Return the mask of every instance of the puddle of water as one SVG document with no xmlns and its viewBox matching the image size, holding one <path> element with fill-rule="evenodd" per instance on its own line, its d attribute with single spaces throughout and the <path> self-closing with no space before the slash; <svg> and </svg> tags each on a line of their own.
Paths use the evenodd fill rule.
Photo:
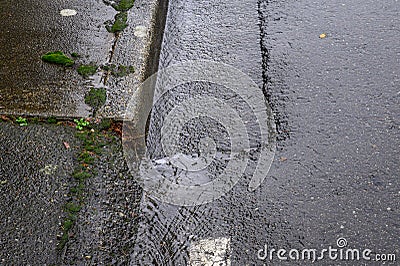
<svg viewBox="0 0 400 266">
<path fill-rule="evenodd" d="M 202 256 L 196 250 L 201 249 L 203 239 L 230 239 L 233 233 L 229 225 L 232 215 L 228 212 L 245 204 L 239 199 L 247 193 L 250 179 L 255 170 L 262 148 L 259 124 L 249 105 L 228 88 L 204 82 L 192 82 L 191 84 L 178 86 L 168 93 L 164 94 L 161 101 L 155 102 L 150 123 L 147 142 L 148 154 L 156 168 L 167 179 L 176 184 L 199 185 L 209 183 L 217 179 L 220 174 L 226 170 L 229 162 L 236 159 L 245 163 L 245 172 L 236 187 L 222 198 L 206 205 L 187 207 L 173 206 L 144 196 L 141 207 L 141 221 L 134 251 L 132 255 L 132 263 L 160 265 L 190 265 L 190 257 L 194 260 Z M 192 59 L 209 59 L 230 64 L 250 75 L 258 84 L 262 82 L 257 5 L 255 0 L 252 7 L 249 3 L 217 1 L 199 3 L 198 1 L 175 1 L 170 4 L 160 63 L 161 68 Z M 216 112 L 219 119 L 211 119 L 201 113 L 218 106 L 218 101 L 209 101 L 213 103 L 210 107 L 205 102 L 192 100 L 196 94 L 205 97 L 213 97 L 231 106 L 232 112 Z M 235 130 L 229 131 L 229 125 L 236 125 L 234 114 L 240 118 L 241 124 L 247 134 L 248 150 L 240 150 L 243 154 L 232 148 L 232 144 L 241 139 L 239 135 L 235 137 Z M 259 95 L 252 95 L 243 88 L 243 93 L 250 98 L 264 100 L 261 88 Z M 179 118 L 183 114 L 188 114 L 185 119 L 167 119 L 175 112 Z M 162 124 L 168 124 L 170 131 L 163 132 Z M 178 109 L 189 99 L 194 104 L 188 104 L 182 109 Z M 267 108 L 264 101 L 263 106 L 257 106 L 257 111 Z M 216 253 L 216 257 L 226 256 L 227 252 Z M 186 171 L 189 166 L 197 171 Z M 170 143 L 167 147 L 162 147 L 165 142 Z M 205 20 L 204 13 L 210 15 Z M 249 14 L 253 14 L 253 18 L 247 18 Z M 231 80 L 238 79 L 232 75 Z M 198 113 L 197 117 L 189 116 Z"/>
<path fill-rule="evenodd" d="M 142 204 L 142 220 L 132 261 L 157 265 L 186 265 L 190 263 L 190 251 L 203 239 L 229 237 L 232 251 L 231 261 L 239 265 L 260 263 L 252 251 L 266 244 L 288 246 L 303 244 L 304 239 L 311 240 L 319 246 L 322 242 L 320 232 L 331 225 L 331 221 L 355 219 L 352 215 L 348 215 L 337 205 L 365 209 L 368 214 L 382 209 L 370 209 L 377 202 L 385 202 L 390 205 L 398 191 L 380 196 L 361 180 L 370 175 L 371 168 L 392 184 L 398 170 L 396 142 L 398 134 L 398 99 L 395 84 L 398 72 L 396 52 L 395 15 L 398 10 L 392 3 L 380 2 L 380 9 L 371 8 L 362 1 L 353 1 L 345 7 L 338 5 L 336 1 L 326 1 L 323 6 L 311 1 L 245 1 L 244 6 L 238 1 L 176 1 L 171 3 L 161 58 L 161 67 L 191 59 L 203 58 L 227 62 L 242 69 L 258 82 L 274 105 L 279 133 L 280 144 L 286 154 L 283 161 L 276 163 L 273 179 L 279 179 L 275 188 L 266 184 L 256 193 L 247 193 L 247 186 L 240 183 L 224 197 L 207 205 L 192 207 L 176 207 L 144 197 Z M 162 165 L 172 161 L 162 151 L 160 134 L 163 114 L 173 110 L 170 105 L 160 110 L 154 110 L 149 137 L 151 156 Z M 191 161 L 195 161 L 199 135 L 188 134 L 188 142 L 182 137 L 183 154 Z M 379 227 L 383 222 L 392 226 L 380 229 L 387 239 L 395 239 L 389 230 L 397 226 L 391 222 L 396 218 L 388 214 L 387 218 L 367 223 Z M 371 152 L 365 145 L 371 142 L 380 142 L 380 152 Z M 174 168 L 162 167 L 172 179 L 176 175 Z M 382 235 L 366 238 L 366 243 L 383 240 Z M 309 193 L 318 194 L 318 205 L 315 196 L 309 204 Z M 172 96 L 176 102 L 184 98 L 180 93 Z M 254 161 L 250 159 L 248 172 L 255 168 Z M 211 179 L 202 173 L 202 182 Z M 368 235 L 371 225 L 362 229 Z M 196 133 L 201 127 L 191 126 Z M 321 32 L 326 32 L 325 38 L 320 38 Z M 343 184 L 339 188 L 331 184 Z M 353 233 L 361 229 L 353 227 Z M 253 15 L 260 20 L 252 21 Z M 305 225 L 312 227 L 304 231 Z M 209 11 L 209 17 L 203 14 Z M 390 47 L 387 51 L 381 47 Z"/>
</svg>

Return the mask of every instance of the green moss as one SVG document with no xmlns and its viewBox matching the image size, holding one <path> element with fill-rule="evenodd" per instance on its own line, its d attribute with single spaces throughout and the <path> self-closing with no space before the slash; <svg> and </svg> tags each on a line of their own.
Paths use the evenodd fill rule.
<svg viewBox="0 0 400 266">
<path fill-rule="evenodd" d="M 101 66 L 101 69 L 105 71 L 110 71 L 111 69 L 110 65 L 103 65 L 105 66 Z"/>
<path fill-rule="evenodd" d="M 70 189 L 70 196 L 76 196 L 79 201 L 81 202 L 83 201 L 83 197 L 82 196 L 85 188 L 85 184 L 84 180 L 79 180 L 78 185 L 75 186 Z"/>
<path fill-rule="evenodd" d="M 94 142 L 93 138 L 90 136 L 92 136 L 91 132 L 83 131 L 82 132 L 78 132 L 74 135 L 80 140 L 83 141 L 85 145 L 88 144 L 93 144 Z"/>
<path fill-rule="evenodd" d="M 68 232 L 66 231 L 64 231 L 59 243 L 57 247 L 58 249 L 59 250 L 65 249 L 64 248 L 69 239 Z"/>
<path fill-rule="evenodd" d="M 92 174 L 88 172 L 82 171 L 75 171 L 73 175 L 73 177 L 77 180 L 82 180 L 82 181 L 91 177 L 92 177 Z"/>
<path fill-rule="evenodd" d="M 56 52 L 49 52 L 42 56 L 41 59 L 46 62 L 57 64 L 65 66 L 72 66 L 74 63 L 74 61 L 70 58 L 66 56 L 63 52 L 59 51 L 54 51 Z"/>
<path fill-rule="evenodd" d="M 69 240 L 69 232 L 75 223 L 76 219 L 76 215 L 73 213 L 69 212 L 68 215 L 68 216 L 64 221 L 62 225 L 62 227 L 63 233 L 57 246 L 58 251 L 59 250 L 62 250 L 65 246 L 66 244 Z"/>
<path fill-rule="evenodd" d="M 76 132 L 76 137 L 82 141 L 81 151 L 78 157 L 78 161 L 79 163 L 72 174 L 76 184 L 70 188 L 68 196 L 72 199 L 63 207 L 66 214 L 61 228 L 63 233 L 59 240 L 57 247 L 59 251 L 63 250 L 71 237 L 71 231 L 77 221 L 78 215 L 85 203 L 85 194 L 86 180 L 96 175 L 98 175 L 94 169 L 96 157 L 100 152 L 101 147 L 105 145 L 102 141 L 106 139 L 108 136 L 96 130 L 82 129 L 82 131 Z"/>
<path fill-rule="evenodd" d="M 115 15 L 113 24 L 109 23 L 106 25 L 106 29 L 111 33 L 117 33 L 122 31 L 128 26 L 127 21 L 127 17 L 128 13 L 126 12 L 121 12 Z"/>
<path fill-rule="evenodd" d="M 77 187 L 74 187 L 70 188 L 70 189 L 69 193 L 72 194 L 78 194 L 80 192 Z"/>
<path fill-rule="evenodd" d="M 133 7 L 135 1 L 133 0 L 120 0 L 119 2 L 112 5 L 116 11 L 127 11 Z"/>
<path fill-rule="evenodd" d="M 70 54 L 72 55 L 71 56 L 75 58 L 79 58 L 80 56 L 78 53 L 74 52 Z"/>
<path fill-rule="evenodd" d="M 128 75 L 132 73 L 134 73 L 134 71 L 135 71 L 133 66 L 129 66 L 119 65 L 117 71 L 112 72 L 114 73 L 112 74 L 117 77 L 123 77 Z"/>
<path fill-rule="evenodd" d="M 86 145 L 85 144 L 84 149 L 90 152 L 92 152 L 98 155 L 102 154 L 101 153 L 100 147 L 99 147 L 95 145 Z"/>
<path fill-rule="evenodd" d="M 81 206 L 75 203 L 71 202 L 70 202 L 65 205 L 65 207 L 67 212 L 71 214 L 75 214 L 79 212 L 81 210 Z"/>
<path fill-rule="evenodd" d="M 100 131 L 101 130 L 107 130 L 111 128 L 112 123 L 111 119 L 105 118 L 106 119 L 102 119 L 98 127 Z"/>
<path fill-rule="evenodd" d="M 54 117 L 50 117 L 47 119 L 47 123 L 54 124 L 56 124 L 57 123 L 57 119 Z"/>
<path fill-rule="evenodd" d="M 84 190 L 85 186 L 84 182 L 82 181 L 80 181 L 76 188 L 77 188 L 78 193 L 79 192 L 82 192 Z"/>
<path fill-rule="evenodd" d="M 81 153 L 78 159 L 82 162 L 86 164 L 90 164 L 93 163 L 95 159 L 89 152 L 85 151 L 86 152 Z"/>
<path fill-rule="evenodd" d="M 62 226 L 65 231 L 69 231 L 72 227 L 74 223 L 75 222 L 71 219 L 66 219 L 68 220 L 65 220 Z"/>
<path fill-rule="evenodd" d="M 40 122 L 42 120 L 38 117 L 32 117 L 30 120 L 31 123 L 35 123 L 36 124 Z"/>
<path fill-rule="evenodd" d="M 87 65 L 80 65 L 77 70 L 77 72 L 81 75 L 86 78 L 89 76 L 93 75 L 97 72 L 98 66 L 91 64 Z"/>
<path fill-rule="evenodd" d="M 107 65 L 100 67 L 105 71 L 109 71 L 111 74 L 112 75 L 116 77 L 122 77 L 126 76 L 135 72 L 135 70 L 134 66 L 129 65 L 131 66 L 119 65 L 117 66 L 113 64 L 109 65 Z"/>
<path fill-rule="evenodd" d="M 85 98 L 85 103 L 90 106 L 95 110 L 99 109 L 101 106 L 105 104 L 107 97 L 106 93 L 106 89 L 102 88 L 91 88 L 89 92 L 87 94 Z"/>
</svg>

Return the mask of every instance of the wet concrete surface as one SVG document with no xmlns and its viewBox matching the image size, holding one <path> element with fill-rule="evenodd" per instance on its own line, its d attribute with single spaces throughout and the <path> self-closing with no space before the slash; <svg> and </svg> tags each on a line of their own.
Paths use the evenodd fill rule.
<svg viewBox="0 0 400 266">
<path fill-rule="evenodd" d="M 0 34 L 1 59 L 0 64 L 0 113 L 6 114 L 40 116 L 75 117 L 86 117 L 93 114 L 93 110 L 85 104 L 84 97 L 91 87 L 103 87 L 107 89 L 108 101 L 96 115 L 121 119 L 125 106 L 132 92 L 147 70 L 147 59 L 157 56 L 150 52 L 150 43 L 154 34 L 155 20 L 154 15 L 157 8 L 157 1 L 151 0 L 136 0 L 133 8 L 128 11 L 127 27 L 123 32 L 116 35 L 107 31 L 105 25 L 106 21 L 113 21 L 117 11 L 111 6 L 100 0 L 94 0 L 82 2 L 48 1 L 16 1 L 2 0 L 0 4 L 0 16 L 2 23 Z M 108 64 L 135 66 L 135 73 L 124 77 L 114 77 L 99 69 L 97 74 L 88 78 L 81 77 L 76 70 L 79 65 L 92 63 L 98 66 Z M 74 53 L 80 55 L 73 67 L 64 67 L 43 62 L 40 57 L 45 53 L 53 51 L 62 51 L 69 57 Z M 70 16 L 61 16 L 60 11 L 64 9 L 71 9 L 76 11 L 76 15 Z M 143 35 L 136 34 L 137 27 L 141 27 Z"/>
<path fill-rule="evenodd" d="M 173 206 L 147 197 L 142 201 L 140 224 L 131 265 L 204 265 L 193 260 L 192 248 L 203 239 L 229 239 L 229 246 L 221 265 L 284 265 L 307 265 L 309 260 L 283 262 L 275 256 L 273 260 L 257 258 L 257 252 L 265 246 L 276 249 L 318 249 L 337 247 L 338 238 L 345 238 L 350 248 L 371 249 L 373 255 L 383 253 L 399 255 L 399 199 L 400 93 L 399 89 L 400 57 L 398 30 L 400 25 L 398 17 L 399 6 L 397 1 L 378 2 L 368 1 L 261 1 L 174 1 L 170 3 L 160 62 L 160 68 L 195 59 L 209 59 L 233 65 L 249 75 L 260 86 L 274 111 L 278 134 L 277 151 L 271 169 L 262 185 L 254 192 L 248 192 L 246 178 L 238 183 L 227 195 L 209 204 L 192 207 Z M 318 265 L 351 265 L 368 263 L 349 261 L 331 261 L 326 257 Z M 153 115 L 150 130 L 160 131 L 158 117 Z M 213 257 L 218 251 L 214 249 L 208 256 Z M 158 157 L 157 148 L 151 147 Z M 323 32 L 327 38 L 319 38 Z"/>
<path fill-rule="evenodd" d="M 113 41 L 113 35 L 108 33 L 103 25 L 106 20 L 111 20 L 116 12 L 100 1 L 89 1 L 77 3 L 67 3 L 63 1 L 14 1 L 2 0 L 1 5 L 1 18 L 2 22 L 1 33 L 1 62 L 0 104 L 2 112 L 37 115 L 43 114 L 52 115 L 87 116 L 90 112 L 90 107 L 85 105 L 83 100 L 85 93 L 89 86 L 94 85 L 80 77 L 75 69 L 62 67 L 42 62 L 41 56 L 50 51 L 62 51 L 69 56 L 74 52 L 84 57 L 80 60 L 84 63 L 96 62 L 98 64 L 103 64 L 107 62 Z M 76 16 L 64 17 L 59 14 L 61 10 L 67 8 L 77 10 Z"/>
</svg>

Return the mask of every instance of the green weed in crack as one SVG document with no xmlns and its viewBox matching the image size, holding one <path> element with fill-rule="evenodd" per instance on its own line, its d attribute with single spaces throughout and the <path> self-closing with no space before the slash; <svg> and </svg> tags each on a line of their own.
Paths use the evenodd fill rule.
<svg viewBox="0 0 400 266">
<path fill-rule="evenodd" d="M 74 119 L 74 121 L 76 125 L 76 129 L 81 130 L 82 130 L 86 127 L 90 125 L 90 122 L 83 118 L 79 118 L 81 119 Z"/>
<path fill-rule="evenodd" d="M 114 18 L 114 22 L 108 21 L 106 23 L 105 22 L 107 31 L 111 33 L 118 33 L 122 31 L 128 26 L 127 22 L 128 14 L 127 12 L 119 12 L 121 13 L 117 13 Z"/>
<path fill-rule="evenodd" d="M 114 141 L 113 137 L 109 135 L 109 131 L 104 131 L 110 129 L 104 127 L 105 125 L 100 126 L 100 122 L 99 127 L 105 130 L 100 130 L 86 127 L 86 130 L 81 130 L 76 133 L 76 137 L 81 141 L 81 148 L 77 156 L 77 162 L 78 164 L 72 174 L 74 184 L 70 189 L 68 195 L 69 201 L 65 204 L 64 209 L 66 215 L 62 225 L 62 235 L 59 240 L 57 247 L 59 250 L 63 250 L 68 242 L 73 236 L 72 230 L 78 219 L 79 213 L 84 206 L 87 193 L 87 181 L 96 175 L 96 163 L 102 152 L 103 147 L 106 145 L 107 141 Z M 106 125 L 111 124 L 107 120 Z"/>
<path fill-rule="evenodd" d="M 88 77 L 93 75 L 96 74 L 98 68 L 99 67 L 92 63 L 87 65 L 84 64 L 79 66 L 77 69 L 78 74 L 79 74 L 85 78 L 89 78 Z"/>
</svg>

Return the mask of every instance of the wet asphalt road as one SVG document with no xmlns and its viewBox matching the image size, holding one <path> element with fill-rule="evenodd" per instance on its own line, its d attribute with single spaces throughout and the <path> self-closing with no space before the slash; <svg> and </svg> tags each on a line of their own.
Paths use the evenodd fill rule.
<svg viewBox="0 0 400 266">
<path fill-rule="evenodd" d="M 31 125 L 24 127 L 6 122 L 0 122 L 0 150 L 1 154 L 0 161 L 0 242 L 0 265 L 43 265 L 56 264 L 58 255 L 56 248 L 58 241 L 57 235 L 61 233 L 60 227 L 64 216 L 63 208 L 70 181 L 70 174 L 74 169 L 74 157 L 77 150 L 78 141 L 74 136 L 75 129 L 68 127 L 49 125 L 44 126 L 36 125 Z M 70 145 L 70 149 L 65 149 L 64 142 Z"/>
<path fill-rule="evenodd" d="M 77 185 L 72 175 L 79 165 L 77 158 L 84 144 L 76 137 L 76 129 L 65 124 L 30 123 L 26 126 L 20 126 L 9 121 L 0 121 L 0 265 L 88 265 L 127 265 L 130 257 L 128 250 L 133 249 L 137 226 L 137 211 L 142 194 L 142 190 L 131 176 L 124 160 L 121 143 L 117 137 L 103 139 L 104 146 L 94 165 L 96 174 L 85 182 L 83 189 L 84 202 L 74 225 L 69 232 L 70 239 L 63 249 L 59 249 L 60 238 L 63 233 L 63 225 L 67 217 L 66 204 L 71 202 L 71 188 Z"/>
<path fill-rule="evenodd" d="M 276 258 L 260 260 L 256 252 L 265 247 L 279 249 L 321 249 L 337 246 L 337 239 L 346 238 L 349 248 L 371 249 L 373 260 L 377 253 L 400 254 L 400 204 L 399 165 L 400 151 L 400 100 L 399 77 L 400 70 L 399 5 L 397 1 L 295 1 L 181 1 L 170 1 L 160 64 L 163 67 L 193 59 L 208 59 L 230 64 L 246 73 L 259 85 L 274 111 L 278 134 L 277 149 L 274 162 L 262 185 L 254 193 L 247 190 L 247 180 L 241 181 L 225 196 L 211 203 L 195 207 L 176 207 L 145 197 L 142 202 L 142 214 L 131 265 L 201 265 L 194 262 L 196 255 L 191 251 L 200 239 L 229 238 L 230 246 L 220 262 L 241 265 L 285 264 Z M 331 261 L 325 257 L 318 265 L 353 265 L 357 262 Z M 308 265 L 307 261 L 290 261 L 286 264 Z M 217 256 L 217 247 L 208 256 Z M 153 125 L 158 125 L 157 117 L 153 117 Z M 327 38 L 319 37 L 324 32 Z M 153 126 L 152 130 L 161 130 Z"/>
</svg>

